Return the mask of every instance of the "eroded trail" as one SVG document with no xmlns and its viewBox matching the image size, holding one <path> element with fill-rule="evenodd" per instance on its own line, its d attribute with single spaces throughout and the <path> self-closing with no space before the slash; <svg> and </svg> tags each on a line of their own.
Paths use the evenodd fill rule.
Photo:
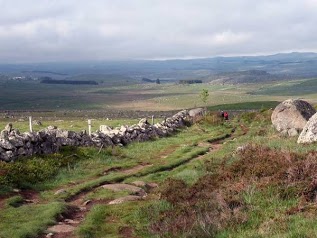
<svg viewBox="0 0 317 238">
<path fill-rule="evenodd" d="M 75 230 L 84 219 L 86 215 L 91 209 L 94 205 L 99 204 L 109 204 L 111 201 L 111 199 L 102 199 L 94 200 L 86 199 L 86 197 L 89 193 L 93 193 L 97 189 L 103 186 L 105 184 L 100 184 L 100 185 L 85 191 L 83 191 L 67 199 L 67 211 L 58 217 L 58 224 L 52 226 L 47 229 L 46 233 L 39 237 L 42 238 L 46 237 L 61 238 L 73 238 L 77 237 L 75 233 Z M 138 165 L 134 167 L 122 170 L 121 168 L 109 169 L 105 172 L 115 171 L 128 176 L 136 173 L 140 171 L 145 168 L 152 166 L 151 164 L 145 164 L 143 165 Z"/>
<path fill-rule="evenodd" d="M 141 164 L 134 167 L 126 169 L 123 169 L 119 167 L 115 167 L 105 170 L 103 175 L 106 175 L 113 172 L 125 175 L 122 180 L 120 180 L 115 183 L 106 182 L 98 184 L 98 185 L 78 193 L 68 198 L 66 201 L 68 210 L 58 218 L 58 224 L 55 225 L 48 228 L 45 234 L 41 235 L 40 238 L 48 237 L 59 238 L 74 238 L 78 237 L 75 230 L 83 221 L 88 213 L 94 205 L 101 204 L 105 204 L 110 206 L 114 204 L 119 204 L 130 201 L 141 201 L 146 197 L 148 192 L 159 185 L 152 183 L 146 183 L 142 181 L 137 181 L 127 184 L 123 182 L 126 178 L 134 176 L 137 180 L 138 176 L 136 176 L 140 171 L 144 171 L 154 165 L 150 164 Z M 226 135 L 217 139 L 209 141 L 201 141 L 195 146 L 203 148 L 208 148 L 207 152 L 193 157 L 183 163 L 176 164 L 170 167 L 151 171 L 152 172 L 142 174 L 142 176 L 164 171 L 171 171 L 185 164 L 193 161 L 205 159 L 210 153 L 214 153 L 222 148 L 223 142 L 232 137 L 232 134 L 226 134 Z M 127 192 L 130 195 L 120 196 L 115 199 L 103 198 L 94 199 L 96 198 L 87 199 L 88 195 L 93 193 L 101 189 L 107 189 L 114 193 L 119 193 L 123 191 Z M 119 232 L 122 237 L 133 237 L 133 228 L 125 227 L 127 228 Z M 159 156 L 159 161 L 163 160 L 168 154 L 164 152 L 164 154 Z M 173 150 L 168 150 L 169 153 L 173 153 Z"/>
</svg>

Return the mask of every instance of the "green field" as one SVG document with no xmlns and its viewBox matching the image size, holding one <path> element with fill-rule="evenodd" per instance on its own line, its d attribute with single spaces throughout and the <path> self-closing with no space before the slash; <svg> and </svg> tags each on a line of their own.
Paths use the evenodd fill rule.
<svg viewBox="0 0 317 238">
<path fill-rule="evenodd" d="M 227 104 L 264 101 L 282 101 L 290 97 L 300 97 L 314 103 L 317 102 L 316 83 L 315 79 L 308 80 L 286 81 L 267 84 L 245 84 L 227 85 L 202 83 L 204 84 L 180 85 L 175 83 L 153 84 L 141 84 L 136 81 L 125 84 L 124 77 L 121 81 L 117 79 L 120 83 L 111 86 L 107 83 L 101 83 L 98 85 L 54 85 L 42 84 L 37 81 L 0 81 L 1 106 L 0 110 L 51 110 L 55 111 L 68 110 L 93 110 L 102 111 L 121 110 L 162 111 L 177 110 L 207 105 L 212 106 Z M 202 102 L 199 96 L 203 89 L 208 89 L 209 95 L 206 104 Z"/>
</svg>

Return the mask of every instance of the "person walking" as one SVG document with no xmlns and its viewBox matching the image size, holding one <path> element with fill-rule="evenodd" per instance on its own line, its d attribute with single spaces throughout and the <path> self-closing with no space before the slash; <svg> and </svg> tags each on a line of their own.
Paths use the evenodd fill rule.
<svg viewBox="0 0 317 238">
<path fill-rule="evenodd" d="M 229 119 L 229 115 L 228 112 L 224 112 L 224 116 L 223 116 L 225 120 L 228 120 Z"/>
</svg>

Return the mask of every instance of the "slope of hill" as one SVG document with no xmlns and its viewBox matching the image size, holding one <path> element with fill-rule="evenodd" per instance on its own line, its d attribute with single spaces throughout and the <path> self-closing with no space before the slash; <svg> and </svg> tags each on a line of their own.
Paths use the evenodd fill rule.
<svg viewBox="0 0 317 238">
<path fill-rule="evenodd" d="M 311 94 L 315 94 L 317 91 L 317 78 L 314 79 L 304 80 L 303 80 L 291 83 L 290 83 L 275 85 L 257 90 L 255 91 L 249 92 L 249 94 L 256 95 L 265 95 L 294 96 L 302 96 Z"/>
<path fill-rule="evenodd" d="M 201 78 L 206 82 L 218 83 L 225 84 L 230 84 L 249 83 L 258 83 L 274 81 L 290 79 L 291 77 L 286 75 L 280 74 L 271 74 L 266 71 L 262 70 L 247 70 L 245 71 L 240 71 L 232 72 L 220 73 L 218 74 L 205 77 Z"/>
</svg>

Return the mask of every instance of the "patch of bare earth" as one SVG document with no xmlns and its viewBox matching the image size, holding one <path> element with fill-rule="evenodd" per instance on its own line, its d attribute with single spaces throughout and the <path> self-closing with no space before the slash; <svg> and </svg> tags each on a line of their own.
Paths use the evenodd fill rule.
<svg viewBox="0 0 317 238">
<path fill-rule="evenodd" d="M 152 164 L 141 164 L 139 165 L 138 165 L 132 168 L 121 171 L 121 173 L 125 174 L 127 175 L 136 173 L 145 168 L 153 166 Z"/>
<path fill-rule="evenodd" d="M 119 235 L 123 238 L 135 238 L 134 234 L 133 236 L 134 231 L 133 228 L 125 226 L 126 227 L 121 227 L 119 231 Z"/>
</svg>

